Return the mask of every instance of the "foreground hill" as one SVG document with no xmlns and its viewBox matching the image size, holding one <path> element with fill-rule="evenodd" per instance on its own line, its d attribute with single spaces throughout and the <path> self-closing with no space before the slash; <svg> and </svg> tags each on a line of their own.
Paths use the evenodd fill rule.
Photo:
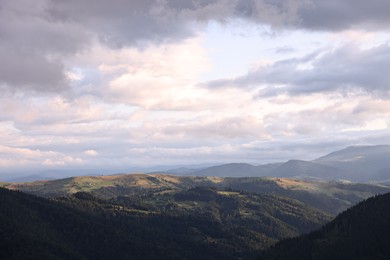
<svg viewBox="0 0 390 260">
<path fill-rule="evenodd" d="M 185 191 L 113 198 L 109 200 L 98 199 L 87 193 L 83 192 L 51 200 L 0 188 L 0 259 L 249 259 L 255 256 L 255 252 L 269 246 L 278 240 L 294 236 L 314 229 L 328 221 L 330 217 L 319 211 L 295 200 L 269 195 L 260 195 L 229 191 L 222 191 L 212 188 L 198 187 Z"/>
<path fill-rule="evenodd" d="M 335 215 L 360 201 L 376 194 L 390 192 L 390 187 L 367 184 L 360 184 L 344 182 L 336 182 L 305 180 L 297 180 L 282 178 L 259 178 L 255 177 L 233 178 L 212 177 L 200 176 L 196 177 L 190 176 L 180 176 L 161 174 L 121 174 L 123 175 L 101 176 L 91 176 L 77 177 L 48 181 L 41 181 L 26 183 L 3 183 L 2 185 L 11 189 L 15 189 L 40 196 L 47 197 L 57 197 L 80 192 L 89 192 L 97 197 L 106 199 L 124 196 L 157 193 L 164 191 L 179 191 L 200 186 L 214 187 L 222 189 L 231 189 L 262 194 L 273 194 L 287 197 L 295 199 L 333 215 Z"/>
<path fill-rule="evenodd" d="M 271 259 L 278 260 L 287 259 L 291 260 L 298 259 L 302 260 L 309 259 L 390 259 L 390 193 L 366 199 L 368 200 L 362 202 L 339 215 L 337 218 L 319 230 L 297 238 L 283 241 L 279 243 L 264 253 L 260 259 Z"/>
</svg>

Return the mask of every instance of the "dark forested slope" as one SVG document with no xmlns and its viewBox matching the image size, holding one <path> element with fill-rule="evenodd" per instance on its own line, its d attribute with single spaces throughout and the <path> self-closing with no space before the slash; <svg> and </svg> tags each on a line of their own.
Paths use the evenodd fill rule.
<svg viewBox="0 0 390 260">
<path fill-rule="evenodd" d="M 120 197 L 107 200 L 96 198 L 88 193 L 78 193 L 60 198 L 50 200 L 0 188 L 0 259 L 248 259 L 255 256 L 255 252 L 268 246 L 280 239 L 293 236 L 317 228 L 329 219 L 327 215 L 304 204 L 287 198 L 230 191 L 220 191 L 213 188 L 197 188 L 175 193 L 147 194 L 140 196 Z"/>
<path fill-rule="evenodd" d="M 342 213 L 334 220 L 319 230 L 296 238 L 283 241 L 263 253 L 259 259 L 287 259 L 291 260 L 298 259 L 302 260 L 309 259 L 317 260 L 324 259 L 390 259 L 390 193 L 376 196 L 364 201 Z"/>
</svg>

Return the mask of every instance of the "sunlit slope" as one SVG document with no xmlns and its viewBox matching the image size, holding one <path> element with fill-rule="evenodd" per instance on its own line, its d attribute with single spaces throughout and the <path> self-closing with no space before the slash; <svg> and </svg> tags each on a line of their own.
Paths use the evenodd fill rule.
<svg viewBox="0 0 390 260">
<path fill-rule="evenodd" d="M 114 197 L 120 195 L 125 195 L 128 193 L 132 193 L 149 190 L 180 189 L 184 189 L 199 186 L 211 186 L 221 182 L 224 179 L 215 177 L 184 177 L 162 174 L 117 174 L 119 175 L 103 176 L 86 176 L 66 178 L 64 179 L 39 181 L 22 183 L 3 183 L 4 186 L 10 189 L 14 189 L 23 191 L 45 197 L 57 197 L 82 191 L 89 192 L 106 197 Z"/>
<path fill-rule="evenodd" d="M 285 178 L 264 178 L 252 177 L 236 178 L 179 176 L 163 174 L 122 174 L 120 175 L 105 176 L 89 177 L 91 176 L 69 178 L 49 181 L 41 181 L 26 183 L 10 183 L 2 185 L 10 189 L 18 189 L 33 194 L 46 197 L 57 197 L 82 191 L 89 192 L 98 197 L 105 198 L 111 198 L 136 194 L 177 191 L 200 186 L 205 186 L 259 193 L 266 194 L 274 194 L 283 196 L 293 198 L 332 214 L 336 214 L 360 201 L 373 195 L 382 193 L 389 192 L 390 188 L 385 186 L 344 182 L 311 181 L 305 180 L 297 180 Z"/>
</svg>

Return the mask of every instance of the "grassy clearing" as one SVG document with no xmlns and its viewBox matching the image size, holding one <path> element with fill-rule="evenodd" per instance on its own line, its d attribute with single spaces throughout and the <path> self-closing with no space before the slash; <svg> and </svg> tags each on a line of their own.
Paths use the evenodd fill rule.
<svg viewBox="0 0 390 260">
<path fill-rule="evenodd" d="M 230 196 L 235 196 L 240 195 L 240 192 L 230 191 L 219 191 L 217 192 L 219 195 Z"/>
</svg>

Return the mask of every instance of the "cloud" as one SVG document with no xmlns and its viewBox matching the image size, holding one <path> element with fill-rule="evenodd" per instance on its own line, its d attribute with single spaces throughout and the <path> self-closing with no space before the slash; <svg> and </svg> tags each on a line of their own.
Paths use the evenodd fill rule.
<svg viewBox="0 0 390 260">
<path fill-rule="evenodd" d="M 84 151 L 84 154 L 91 156 L 97 156 L 98 154 L 99 153 L 95 150 L 92 149 Z"/>
<path fill-rule="evenodd" d="M 301 9 L 299 27 L 314 30 L 337 31 L 360 28 L 361 30 L 363 28 L 369 30 L 387 30 L 390 26 L 390 18 L 388 14 L 390 7 L 388 0 L 376 0 L 372 1 L 358 0 L 329 0 L 325 1 L 321 0 L 313 0 L 309 8 Z"/>
<path fill-rule="evenodd" d="M 5 66 L 0 66 L 0 90 L 5 91 L 31 91 L 41 93 L 57 93 L 70 91 L 69 86 L 71 80 L 68 76 L 67 60 L 79 53 L 90 49 L 97 41 L 114 49 L 136 46 L 141 49 L 151 44 L 161 44 L 174 43 L 196 36 L 211 20 L 228 24 L 237 20 L 241 20 L 260 25 L 269 25 L 274 28 L 286 29 L 301 28 L 311 30 L 344 30 L 352 28 L 365 28 L 388 29 L 390 19 L 388 15 L 389 5 L 386 0 L 378 0 L 369 2 L 362 0 L 325 1 L 315 0 L 263 0 L 259 1 L 249 0 L 215 0 L 209 1 L 181 0 L 136 0 L 132 1 L 118 0 L 107 1 L 71 0 L 67 1 L 53 0 L 36 0 L 33 5 L 29 0 L 3 0 L 0 4 L 0 55 Z"/>
<path fill-rule="evenodd" d="M 93 122 L 97 120 L 109 119 L 115 119 L 116 116 L 106 111 L 106 105 L 101 103 L 96 99 L 86 96 L 71 100 L 67 100 L 61 96 L 39 97 L 27 97 L 23 96 L 18 98 L 13 96 L 13 98 L 3 97 L 5 98 L 0 98 L 0 120 L 8 121 L 12 120 L 15 127 L 21 130 L 31 130 L 31 128 L 40 126 L 45 127 L 51 127 L 60 124 L 84 123 Z"/>
<path fill-rule="evenodd" d="M 66 89 L 67 79 L 64 73 L 64 66 L 60 59 L 67 55 L 72 54 L 87 44 L 87 37 L 85 31 L 75 24 L 67 24 L 52 22 L 45 14 L 45 10 L 47 6 L 47 1 L 43 0 L 34 1 L 34 3 L 23 0 L 5 0 L 0 2 L 0 55 L 2 58 L 2 66 L 0 66 L 0 89 L 3 91 L 9 91 L 13 92 L 19 90 L 26 91 L 30 90 L 40 92 L 62 92 Z"/>
<path fill-rule="evenodd" d="M 287 160 L 293 157 L 299 159 L 308 159 L 316 157 L 351 144 L 380 143 L 390 140 L 387 128 L 383 128 L 383 122 L 390 122 L 390 114 L 387 108 L 389 104 L 388 100 L 376 100 L 368 96 L 346 96 L 338 95 L 328 96 L 318 93 L 311 96 L 279 96 L 244 104 L 238 105 L 238 100 L 234 100 L 231 106 L 208 111 L 163 111 L 131 110 L 124 113 L 127 108 L 122 105 L 108 105 L 106 113 L 116 116 L 106 118 L 107 114 L 91 117 L 87 120 L 58 121 L 54 120 L 33 120 L 16 129 L 11 121 L 0 125 L 0 138 L 3 169 L 34 166 L 47 168 L 92 167 L 120 169 L 136 165 L 141 166 L 183 164 L 193 164 L 201 162 L 243 162 L 262 163 Z M 25 110 L 31 104 L 27 104 L 20 108 Z M 381 139 L 373 138 L 381 135 Z M 242 98 L 235 94 L 236 99 Z M 116 114 L 119 109 L 122 113 Z"/>
<path fill-rule="evenodd" d="M 51 0 L 46 13 L 55 21 L 67 22 L 72 21 L 82 25 L 88 30 L 96 34 L 99 40 L 108 44 L 113 47 L 119 47 L 138 44 L 147 41 L 159 42 L 180 40 L 194 35 L 201 26 L 210 21 L 217 21 L 225 23 L 235 19 L 243 19 L 262 24 L 270 24 L 276 26 L 286 25 L 299 20 L 299 10 L 307 7 L 308 0 L 299 1 L 293 0 L 279 1 L 227 0 L 198 1 L 190 0 L 179 1 L 175 0 L 164 1 L 158 0 L 135 0 L 131 1 L 115 0 L 109 2 L 102 0 L 94 1 L 92 6 L 89 0 L 71 0 L 67 1 Z"/>
<path fill-rule="evenodd" d="M 79 165 L 83 164 L 83 160 L 80 158 L 74 157 L 57 152 L 51 151 L 44 151 L 25 148 L 16 147 L 0 145 L 0 156 L 7 158 L 0 161 L 0 165 L 4 167 L 11 167 L 36 166 L 60 166 L 75 165 Z"/>
<path fill-rule="evenodd" d="M 271 137 L 265 130 L 261 119 L 249 116 L 238 116 L 236 117 L 226 117 L 207 122 L 197 122 L 178 124 L 174 126 L 169 126 L 161 130 L 161 132 L 168 135 L 185 137 L 189 139 L 191 138 L 204 139 L 226 139 L 230 140 L 251 138 L 262 139 L 267 139 Z"/>
<path fill-rule="evenodd" d="M 390 45 L 386 43 L 381 45 L 366 49 L 362 49 L 353 44 L 344 45 L 333 49 L 321 50 L 303 57 L 280 60 L 269 65 L 261 66 L 257 69 L 249 72 L 245 75 L 231 80 L 218 80 L 207 83 L 207 87 L 232 87 L 255 88 L 259 89 L 259 96 L 265 97 L 278 95 L 282 94 L 295 95 L 326 92 L 339 91 L 346 93 L 355 91 L 381 95 L 386 95 L 390 94 L 390 75 L 386 72 L 386 68 L 390 66 Z"/>
<path fill-rule="evenodd" d="M 390 78 L 386 70 L 390 64 L 390 47 L 388 43 L 375 46 L 370 42 L 376 40 L 376 30 L 388 31 L 388 2 L 382 1 L 259 0 L 111 0 L 67 0 L 1 0 L 0 5 L 0 55 L 2 62 L 0 69 L 0 165 L 9 168 L 21 166 L 26 167 L 126 167 L 132 164 L 160 164 L 197 162 L 234 161 L 262 162 L 288 159 L 293 154 L 300 158 L 310 153 L 323 155 L 322 146 L 330 151 L 348 144 L 370 142 L 379 143 L 390 139 L 387 132 L 390 122 L 390 116 L 388 111 Z M 256 41 L 237 46 L 237 53 L 260 58 L 259 62 L 254 62 L 246 75 L 231 79 L 223 79 L 208 83 L 209 88 L 200 88 L 199 83 L 202 79 L 215 77 L 211 49 L 207 42 L 208 33 L 215 33 L 216 43 L 236 45 L 237 41 L 228 42 L 230 30 L 235 26 L 240 26 L 240 32 L 270 32 L 267 36 L 256 34 Z M 226 27 L 226 38 L 219 39 L 219 30 L 204 30 L 215 21 Z M 224 53 L 219 64 L 226 63 L 226 68 L 238 60 L 230 53 Z M 342 44 L 329 38 L 336 35 L 335 30 L 348 39 Z M 314 46 L 320 49 L 308 55 Z M 293 40 L 287 36 L 291 33 L 295 35 Z M 307 150 L 296 148 L 302 144 Z M 257 45 L 246 49 L 246 44 Z M 318 45 L 312 41 L 324 41 Z M 360 45 L 348 43 L 358 41 Z"/>
<path fill-rule="evenodd" d="M 62 63 L 57 61 L 51 61 L 40 55 L 23 51 L 15 51 L 11 49 L 0 46 L 0 55 L 2 59 L 3 66 L 0 66 L 0 90 L 7 90 L 12 93 L 16 90 L 22 90 L 26 91 L 30 90 L 34 90 L 38 92 L 63 92 L 67 83 L 67 80 L 64 75 L 64 67 Z"/>
<path fill-rule="evenodd" d="M 362 0 L 323 1 L 319 0 L 262 0 L 258 1 L 250 0 L 215 0 L 207 1 L 183 0 L 179 1 L 175 0 L 162 1 L 158 0 L 136 0 L 132 1 L 114 0 L 109 2 L 102 0 L 94 1 L 93 5 L 87 0 L 71 0 L 67 1 L 51 0 L 48 5 L 46 14 L 53 20 L 67 23 L 71 21 L 81 25 L 98 36 L 101 41 L 119 47 L 126 45 L 131 45 L 147 40 L 159 42 L 183 39 L 194 35 L 203 22 L 216 21 L 227 23 L 236 19 L 240 19 L 263 25 L 270 25 L 276 28 L 302 28 L 312 30 L 344 30 L 357 27 L 362 28 L 367 27 L 388 28 L 390 19 L 388 17 L 389 3 L 385 0 L 377 0 L 373 2 L 369 2 Z"/>
<path fill-rule="evenodd" d="M 283 47 L 274 48 L 274 52 L 279 54 L 292 53 L 296 51 L 293 47 L 287 46 L 281 46 Z"/>
</svg>

